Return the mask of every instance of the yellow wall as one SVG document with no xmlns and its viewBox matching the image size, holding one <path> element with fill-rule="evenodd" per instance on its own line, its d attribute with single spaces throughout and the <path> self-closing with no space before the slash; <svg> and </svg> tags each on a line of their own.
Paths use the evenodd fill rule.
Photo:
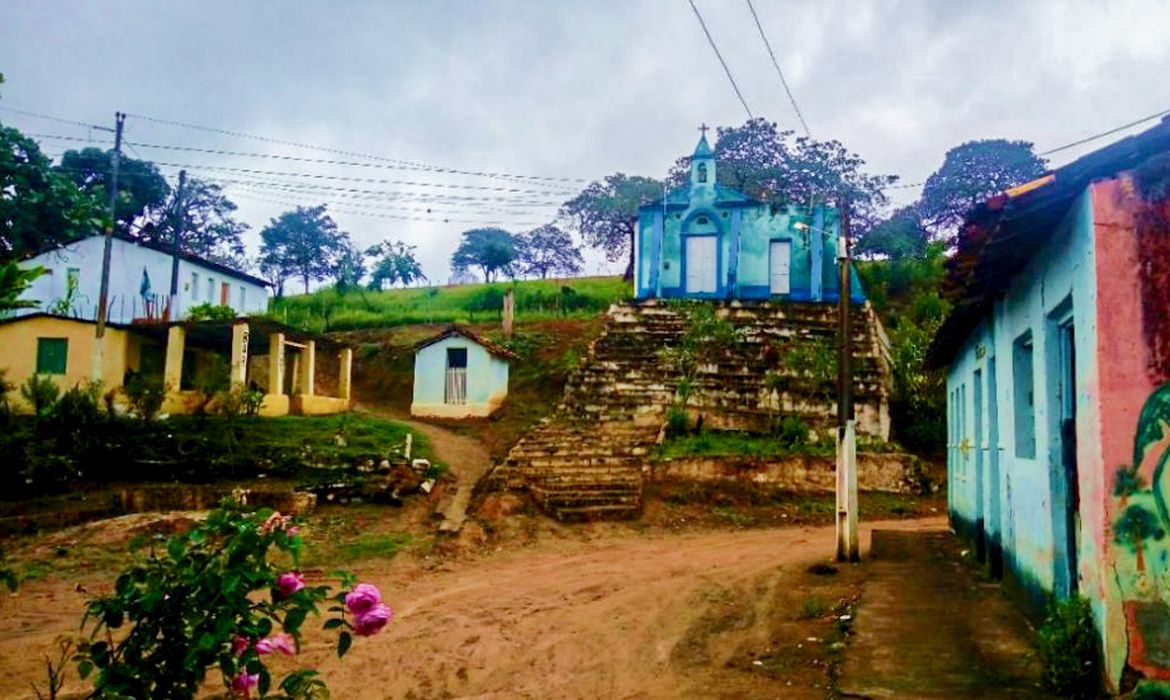
<svg viewBox="0 0 1170 700">
<path fill-rule="evenodd" d="M 63 391 L 92 380 L 95 324 L 63 318 L 35 317 L 0 324 L 0 369 L 6 370 L 6 380 L 18 387 L 36 372 L 38 338 L 63 338 L 68 340 L 66 371 L 64 375 L 50 375 Z M 131 345 L 138 343 L 124 330 L 107 327 L 105 337 L 104 359 L 101 380 L 106 389 L 122 385 Z M 17 410 L 32 410 L 22 398 L 18 389 L 10 393 L 9 398 L 12 406 Z M 136 346 L 133 353 L 135 360 L 138 355 Z"/>
</svg>

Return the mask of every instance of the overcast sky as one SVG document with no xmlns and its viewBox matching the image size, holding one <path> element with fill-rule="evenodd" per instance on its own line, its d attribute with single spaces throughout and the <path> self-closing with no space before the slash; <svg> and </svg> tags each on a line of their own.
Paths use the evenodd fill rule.
<svg viewBox="0 0 1170 700">
<path fill-rule="evenodd" d="M 238 181 L 228 190 L 252 230 L 247 242 L 255 250 L 260 228 L 291 204 L 329 203 L 337 222 L 362 245 L 397 237 L 417 246 L 428 277 L 444 283 L 460 232 L 483 222 L 518 230 L 550 220 L 567 192 L 615 171 L 662 177 L 674 159 L 693 150 L 699 124 L 739 125 L 747 118 L 686 0 L 329 2 L 5 0 L 0 6 L 0 106 L 110 126 L 114 110 L 454 170 L 582 179 L 523 181 L 389 167 L 389 160 L 363 161 L 384 167 L 364 168 L 132 147 L 128 155 L 185 166 L 197 177 Z M 1170 3 L 1163 0 L 976 2 L 865 0 L 802 2 L 753 1 L 814 137 L 838 139 L 865 159 L 870 170 L 918 183 L 938 167 L 946 150 L 966 140 L 999 137 L 1028 139 L 1043 151 L 1170 107 Z M 744 1 L 695 0 L 753 112 L 792 129 L 800 128 Z M 364 159 L 167 125 L 131 116 L 125 129 L 128 142 L 357 161 Z M 0 121 L 31 133 L 106 138 L 99 132 L 0 110 Z M 427 183 L 441 187 L 213 170 L 210 166 Z M 41 142 L 49 154 L 85 144 L 45 139 Z M 1082 147 L 1053 157 L 1058 165 L 1088 150 Z M 916 197 L 917 189 L 896 191 L 900 202 Z M 600 255 L 588 256 L 590 274 L 599 271 Z M 394 199 L 344 189 L 388 191 Z M 419 193 L 464 199 L 429 200 Z"/>
</svg>

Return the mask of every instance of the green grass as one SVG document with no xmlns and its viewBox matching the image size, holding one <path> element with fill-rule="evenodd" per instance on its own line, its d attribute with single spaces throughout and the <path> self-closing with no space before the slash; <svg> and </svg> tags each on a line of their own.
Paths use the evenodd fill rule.
<svg viewBox="0 0 1170 700">
<path fill-rule="evenodd" d="M 426 323 L 473 322 L 498 318 L 500 302 L 505 289 L 514 289 L 517 321 L 590 317 L 603 311 L 612 303 L 632 297 L 632 286 L 618 277 L 592 277 L 554 280 L 531 280 L 502 283 L 396 289 L 381 291 L 354 290 L 342 294 L 332 287 L 306 295 L 290 296 L 273 303 L 270 314 L 274 319 L 314 332 L 338 331 Z"/>
<path fill-rule="evenodd" d="M 310 417 L 245 418 L 237 419 L 237 424 L 244 427 L 244 440 L 276 448 L 308 448 L 318 460 L 336 463 L 344 463 L 374 455 L 388 455 L 404 444 L 409 429 L 402 424 L 357 413 Z M 428 457 L 430 453 L 425 437 L 415 433 L 412 444 L 412 457 Z M 180 425 L 186 423 L 188 429 L 198 430 L 199 418 L 180 418 L 171 420 Z M 204 428 L 214 430 L 216 423 L 226 419 L 213 417 L 205 419 Z M 344 435 L 344 445 L 338 445 L 335 437 L 339 431 Z"/>
<path fill-rule="evenodd" d="M 782 440 L 775 436 L 725 431 L 705 431 L 697 434 L 687 435 L 664 442 L 655 452 L 656 458 L 663 459 L 684 457 L 753 455 L 771 457 L 781 457 L 795 455 L 831 456 L 834 452 L 835 446 L 827 442 L 813 444 L 793 445 Z"/>
</svg>

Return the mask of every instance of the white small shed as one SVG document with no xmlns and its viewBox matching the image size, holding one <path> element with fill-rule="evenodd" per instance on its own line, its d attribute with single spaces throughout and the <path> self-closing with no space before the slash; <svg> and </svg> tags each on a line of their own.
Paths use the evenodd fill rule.
<svg viewBox="0 0 1170 700">
<path fill-rule="evenodd" d="M 489 416 L 503 403 L 507 395 L 509 378 L 509 361 L 520 359 L 514 352 L 453 324 L 441 333 L 414 346 L 414 377 L 411 415 L 423 417 L 459 418 Z"/>
</svg>

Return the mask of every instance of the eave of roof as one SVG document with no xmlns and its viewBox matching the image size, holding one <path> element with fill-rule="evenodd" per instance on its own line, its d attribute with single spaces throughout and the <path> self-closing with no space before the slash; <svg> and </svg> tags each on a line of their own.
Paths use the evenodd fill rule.
<svg viewBox="0 0 1170 700">
<path fill-rule="evenodd" d="M 413 352 L 417 352 L 424 348 L 456 335 L 463 337 L 482 346 L 491 354 L 503 359 L 520 360 L 520 356 L 514 352 L 456 324 L 452 324 L 438 334 L 430 338 L 422 340 L 413 346 Z"/>
<path fill-rule="evenodd" d="M 1157 126 L 1099 149 L 1045 175 L 1037 181 L 1019 186 L 987 200 L 972 211 L 961 228 L 958 251 L 947 264 L 948 273 L 943 286 L 944 295 L 953 303 L 951 311 L 937 332 L 928 351 L 928 367 L 941 368 L 949 364 L 977 325 L 988 313 L 996 297 L 1050 239 L 1061 221 L 1084 190 L 1096 179 L 1109 178 L 1136 167 L 1153 155 L 1170 149 L 1170 120 L 1165 119 Z"/>
</svg>

